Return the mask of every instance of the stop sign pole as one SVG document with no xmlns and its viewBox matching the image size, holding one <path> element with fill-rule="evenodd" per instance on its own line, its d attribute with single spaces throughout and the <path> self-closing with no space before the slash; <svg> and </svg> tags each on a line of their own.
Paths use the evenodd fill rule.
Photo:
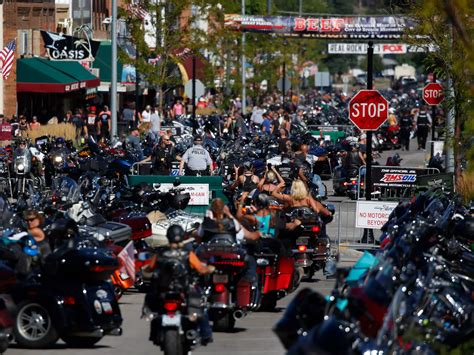
<svg viewBox="0 0 474 355">
<path fill-rule="evenodd" d="M 372 178 L 371 174 L 372 164 L 372 131 L 368 130 L 366 134 L 367 135 L 366 150 L 367 154 L 366 163 L 366 169 L 365 178 L 366 182 L 365 190 L 366 200 L 369 201 L 371 200 L 372 186 Z M 373 87 L 373 56 L 374 50 L 372 41 L 369 41 L 367 51 L 367 89 L 372 91 Z"/>
</svg>

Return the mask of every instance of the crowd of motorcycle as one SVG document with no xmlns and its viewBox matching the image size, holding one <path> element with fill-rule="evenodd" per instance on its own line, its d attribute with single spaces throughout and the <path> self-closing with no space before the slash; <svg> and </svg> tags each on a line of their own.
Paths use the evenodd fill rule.
<svg viewBox="0 0 474 355">
<path fill-rule="evenodd" d="M 196 135 L 203 137 L 203 146 L 211 153 L 214 174 L 221 176 L 228 204 L 215 198 L 204 218 L 185 212 L 191 198 L 177 178 L 171 188 L 155 184 L 129 185 L 127 177 L 140 172 L 143 158 L 152 154 L 157 137 L 145 136 L 138 147 L 123 143 L 96 142 L 91 139 L 86 146 L 79 148 L 60 137 L 41 137 L 32 142 L 21 139 L 0 152 L 0 354 L 12 340 L 24 348 L 45 348 L 61 339 L 70 347 L 91 347 L 107 335 L 122 335 L 122 319 L 118 301 L 125 290 L 133 287 L 146 294 L 142 317 L 150 322 L 150 340 L 168 354 L 181 354 L 212 341 L 211 323 L 215 331 L 232 331 L 237 320 L 256 310 L 273 310 L 278 300 L 295 291 L 303 279 L 310 279 L 320 269 L 329 277 L 335 274 L 335 260 L 326 226 L 332 219 L 335 207 L 323 204 L 327 194 L 322 178 L 333 178 L 334 186 L 351 196 L 353 183 L 349 169 L 363 162 L 363 138 L 350 128 L 342 138 L 332 140 L 311 134 L 310 125 L 325 127 L 348 124 L 345 104 L 337 94 L 323 102 L 317 101 L 288 120 L 291 127 L 288 138 L 278 129 L 266 132 L 249 117 L 231 122 L 220 116 L 201 117 L 196 120 L 178 116 L 170 125 L 177 157 L 190 148 Z M 320 348 L 329 353 L 364 353 L 365 349 L 384 351 L 388 349 L 409 350 L 421 348 L 418 342 L 402 337 L 415 329 L 438 344 L 453 346 L 462 343 L 470 334 L 467 329 L 472 322 L 472 297 L 467 291 L 472 288 L 470 237 L 462 231 L 472 227 L 468 214 L 455 197 L 426 193 L 409 204 L 400 204 L 385 227 L 380 252 L 374 257 L 368 254 L 346 275 L 342 269 L 337 272 L 338 284 L 329 300 L 306 290 L 298 295 L 275 330 L 291 353 L 317 353 Z M 295 191 L 303 192 L 308 205 L 289 203 Z M 168 168 L 170 175 L 177 175 L 179 165 L 173 161 Z M 391 148 L 396 147 L 396 130 L 392 128 L 390 135 Z M 259 181 L 248 189 L 246 176 Z M 412 105 L 411 98 L 405 98 L 396 105 Z M 401 158 L 394 156 L 390 162 L 398 165 Z M 456 227 L 460 235 L 447 233 Z M 269 108 L 276 113 L 283 108 Z"/>
<path fill-rule="evenodd" d="M 374 254 L 366 252 L 351 269 L 338 269 L 335 289 L 328 298 L 308 289 L 300 291 L 274 329 L 289 354 L 470 354 L 474 348 L 473 325 L 474 305 L 472 292 L 474 288 L 473 268 L 474 264 L 473 251 L 474 223 L 472 207 L 469 211 L 460 201 L 459 197 L 439 190 L 430 190 L 407 202 L 399 203 L 382 229 L 380 249 Z"/>
</svg>

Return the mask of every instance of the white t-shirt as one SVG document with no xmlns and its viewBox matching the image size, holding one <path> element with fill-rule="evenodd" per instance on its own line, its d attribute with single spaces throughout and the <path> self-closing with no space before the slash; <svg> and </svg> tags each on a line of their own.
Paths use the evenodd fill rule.
<svg viewBox="0 0 474 355">
<path fill-rule="evenodd" d="M 145 109 L 142 113 L 142 122 L 150 122 L 151 120 L 151 115 L 152 115 L 151 111 L 147 112 Z"/>
<path fill-rule="evenodd" d="M 159 124 L 160 120 L 159 116 L 157 112 L 153 112 L 155 113 L 152 113 L 150 118 L 151 126 L 151 130 L 154 132 L 158 132 L 159 128 Z"/>
</svg>

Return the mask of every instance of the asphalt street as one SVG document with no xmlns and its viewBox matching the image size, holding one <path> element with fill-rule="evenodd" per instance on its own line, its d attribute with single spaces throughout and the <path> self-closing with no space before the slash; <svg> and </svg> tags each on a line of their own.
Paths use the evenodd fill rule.
<svg viewBox="0 0 474 355">
<path fill-rule="evenodd" d="M 137 293 L 132 290 L 124 295 L 120 301 L 120 305 L 124 319 L 123 326 L 123 335 L 119 337 L 106 337 L 95 347 L 91 349 L 67 349 L 63 343 L 59 342 L 55 347 L 38 351 L 21 349 L 14 346 L 7 351 L 7 355 L 25 355 L 30 354 L 53 355 L 60 355 L 66 352 L 76 355 L 105 355 L 109 354 L 118 355 L 159 353 L 159 348 L 155 347 L 148 339 L 149 325 L 145 320 L 140 319 L 141 310 L 144 294 Z M 281 317 L 284 309 L 295 295 L 295 292 L 278 302 L 277 312 L 260 312 L 252 313 L 243 319 L 237 321 L 235 331 L 231 333 L 214 333 L 214 342 L 205 347 L 201 347 L 195 350 L 195 354 L 224 354 L 228 355 L 247 354 L 284 354 L 284 349 L 278 339 L 271 330 L 273 326 Z M 318 291 L 326 295 L 330 293 L 333 286 L 333 281 L 324 279 L 322 273 L 318 273 L 312 282 L 305 282 L 300 285 L 300 289 L 307 287 Z M 402 166 L 407 167 L 424 167 L 425 153 L 420 151 L 411 151 L 409 152 L 399 152 L 403 159 Z M 355 204 L 351 204 L 349 209 L 339 216 L 344 224 L 344 233 L 353 228 L 346 222 L 350 215 L 355 214 Z M 342 250 L 342 262 L 352 262 L 359 254 L 350 250 Z M 328 235 L 337 237 L 338 223 L 337 219 L 328 226 Z M 383 164 L 388 156 L 393 155 L 393 151 L 383 153 L 379 161 Z M 330 196 L 329 201 L 335 203 L 337 207 L 344 198 L 338 198 Z M 327 180 L 329 191 L 333 190 L 330 181 Z"/>
</svg>

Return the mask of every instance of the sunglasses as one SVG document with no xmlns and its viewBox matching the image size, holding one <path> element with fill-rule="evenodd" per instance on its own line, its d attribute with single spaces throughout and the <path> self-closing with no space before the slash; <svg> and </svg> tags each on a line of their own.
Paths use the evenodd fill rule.
<svg viewBox="0 0 474 355">
<path fill-rule="evenodd" d="M 31 222 L 37 219 L 37 217 L 33 217 L 33 218 L 26 219 L 26 221 Z"/>
</svg>

